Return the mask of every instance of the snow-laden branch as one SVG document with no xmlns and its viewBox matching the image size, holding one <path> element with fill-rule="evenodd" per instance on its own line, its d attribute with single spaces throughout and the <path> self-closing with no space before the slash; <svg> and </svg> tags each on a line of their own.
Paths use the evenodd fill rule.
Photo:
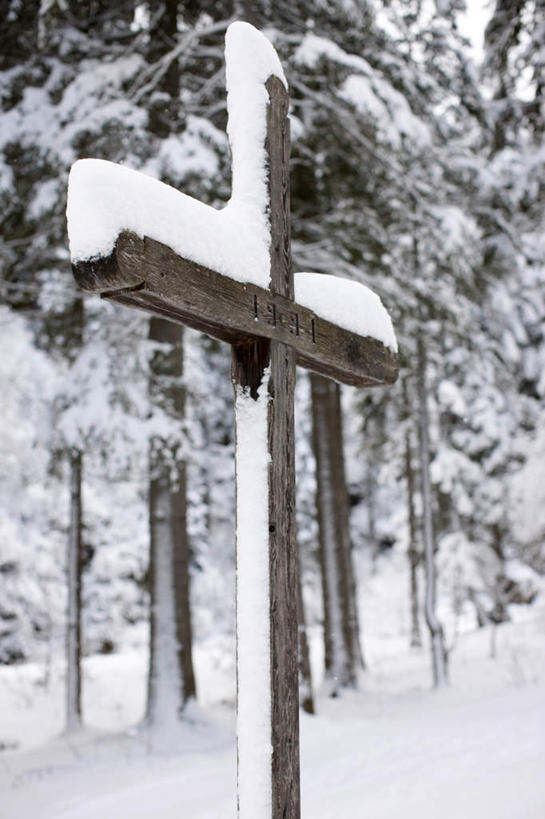
<svg viewBox="0 0 545 819">
<path fill-rule="evenodd" d="M 156 90 L 161 80 L 167 72 L 171 64 L 189 51 L 194 42 L 206 37 L 227 30 L 230 20 L 223 20 L 209 26 L 192 29 L 181 36 L 179 41 L 172 49 L 162 56 L 145 71 L 139 77 L 129 92 L 129 96 L 136 104 L 149 94 Z"/>
</svg>

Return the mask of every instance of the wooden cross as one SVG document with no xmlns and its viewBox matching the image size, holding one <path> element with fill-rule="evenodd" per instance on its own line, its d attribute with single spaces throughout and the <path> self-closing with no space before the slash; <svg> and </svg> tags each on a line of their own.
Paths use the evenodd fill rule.
<svg viewBox="0 0 545 819">
<path fill-rule="evenodd" d="M 300 815 L 299 776 L 297 578 L 295 519 L 294 410 L 295 364 L 345 383 L 362 387 L 393 383 L 397 376 L 397 356 L 381 342 L 349 331 L 295 301 L 290 249 L 289 146 L 288 96 L 280 69 L 263 81 L 269 100 L 265 102 L 266 132 L 264 151 L 267 168 L 270 287 L 236 279 L 187 257 L 152 237 L 121 229 L 111 253 L 73 263 L 74 277 L 83 290 L 202 331 L 232 346 L 232 376 L 235 392 L 237 540 L 237 691 L 238 813 L 240 819 L 297 819 Z M 234 23 L 227 34 L 246 45 L 276 53 L 262 35 L 246 23 Z M 69 200 L 69 222 L 79 219 L 76 193 Z M 233 193 L 237 186 L 235 156 L 233 160 Z M 214 243 L 213 227 L 208 241 Z"/>
</svg>

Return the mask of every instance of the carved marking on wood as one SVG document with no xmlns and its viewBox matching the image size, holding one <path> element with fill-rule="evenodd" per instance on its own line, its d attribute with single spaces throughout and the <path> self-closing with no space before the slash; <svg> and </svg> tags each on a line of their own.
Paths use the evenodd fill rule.
<svg viewBox="0 0 545 819">
<path fill-rule="evenodd" d="M 133 306 L 178 323 L 187 325 L 231 344 L 248 343 L 259 338 L 282 341 L 295 348 L 297 364 L 346 384 L 363 387 L 391 384 L 396 380 L 398 369 L 397 356 L 379 341 L 354 334 L 317 316 L 310 310 L 281 295 L 249 283 L 241 283 L 180 257 L 165 245 L 148 238 L 143 240 L 131 233 L 125 232 L 120 235 L 113 253 L 107 258 L 73 265 L 74 274 L 81 288 L 126 305 Z M 274 325 L 266 321 L 266 305 L 275 302 L 277 314 L 298 314 L 299 333 L 293 333 L 284 322 Z"/>
</svg>

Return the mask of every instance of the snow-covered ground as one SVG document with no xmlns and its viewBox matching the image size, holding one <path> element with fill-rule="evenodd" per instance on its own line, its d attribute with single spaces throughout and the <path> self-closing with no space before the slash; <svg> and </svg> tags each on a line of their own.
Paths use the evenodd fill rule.
<svg viewBox="0 0 545 819">
<path fill-rule="evenodd" d="M 403 814 L 404 819 L 543 819 L 545 811 L 545 600 L 514 611 L 514 621 L 496 629 L 496 658 L 491 658 L 491 629 L 463 633 L 451 658 L 451 688 L 438 693 L 430 691 L 429 652 L 409 650 L 401 609 L 386 616 L 388 572 L 380 575 L 381 595 L 373 595 L 380 580 L 370 580 L 366 592 L 368 603 L 365 651 L 370 669 L 362 678 L 362 690 L 332 701 L 318 696 L 318 717 L 302 716 L 302 798 L 304 819 L 389 819 Z M 143 712 L 145 693 L 145 655 L 136 652 L 87 658 L 85 666 L 85 731 L 69 739 L 61 738 L 63 695 L 61 665 L 52 665 L 47 679 L 44 668 L 33 665 L 0 668 L 0 740 L 7 746 L 0 756 L 0 819 L 105 819 L 157 817 L 161 819 L 229 819 L 235 816 L 235 746 L 231 646 L 220 640 L 198 647 L 196 659 L 201 704 L 191 712 L 189 724 L 167 738 L 138 733 L 135 726 Z"/>
</svg>

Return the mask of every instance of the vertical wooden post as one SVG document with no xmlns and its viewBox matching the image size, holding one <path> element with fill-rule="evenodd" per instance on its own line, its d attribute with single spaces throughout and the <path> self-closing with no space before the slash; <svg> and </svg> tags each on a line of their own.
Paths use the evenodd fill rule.
<svg viewBox="0 0 545 819">
<path fill-rule="evenodd" d="M 271 635 L 271 714 L 273 757 L 272 762 L 273 796 L 272 816 L 276 819 L 296 819 L 300 816 L 299 763 L 298 643 L 297 588 L 298 582 L 296 540 L 294 401 L 295 379 L 295 353 L 293 348 L 278 342 L 271 342 L 271 374 L 269 382 L 269 442 L 271 458 L 269 485 L 269 540 Z M 271 77 L 267 83 L 270 100 L 268 111 L 267 150 L 269 155 L 271 240 L 271 290 L 293 300 L 294 290 L 290 245 L 290 213 L 289 168 L 290 136 L 288 114 L 289 97 L 278 77 Z"/>
<path fill-rule="evenodd" d="M 240 819 L 296 819 L 300 816 L 299 767 L 297 564 L 295 532 L 294 392 L 295 380 L 295 357 L 293 349 L 280 342 L 263 340 L 233 347 L 232 375 L 236 402 L 237 466 L 237 623 L 238 809 Z M 290 254 L 289 207 L 289 144 L 288 95 L 281 81 L 273 76 L 267 82 L 268 98 L 266 150 L 269 162 L 271 291 L 293 299 L 293 277 Z M 248 484 L 247 459 L 255 462 L 257 482 L 260 469 L 265 470 L 268 490 L 268 509 L 255 508 L 254 486 Z M 260 602 L 245 583 L 262 580 L 266 556 L 254 553 L 263 547 L 261 536 L 268 542 L 268 599 Z M 248 423 L 254 418 L 257 427 L 265 420 L 267 452 L 250 451 L 253 438 L 242 425 Z M 251 726 L 245 722 L 259 706 L 257 699 L 264 672 L 267 677 L 262 691 L 263 705 L 258 725 Z M 262 407 L 263 415 L 248 410 L 249 399 Z M 248 534 L 255 531 L 255 550 L 248 542 Z M 266 650 L 256 643 L 256 638 L 267 642 Z M 252 612 L 256 622 L 247 623 L 248 612 Z"/>
</svg>

